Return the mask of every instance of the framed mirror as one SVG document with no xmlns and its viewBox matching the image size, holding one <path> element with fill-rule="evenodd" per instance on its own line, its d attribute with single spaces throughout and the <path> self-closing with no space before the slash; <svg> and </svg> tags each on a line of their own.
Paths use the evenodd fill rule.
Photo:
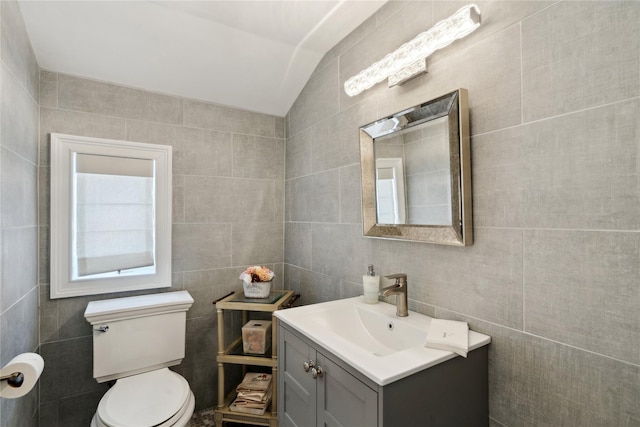
<svg viewBox="0 0 640 427">
<path fill-rule="evenodd" d="M 473 244 L 469 131 L 468 94 L 466 89 L 460 89 L 360 127 L 360 144 L 362 183 L 363 235 L 371 237 L 397 239 L 460 246 L 467 246 Z"/>
</svg>

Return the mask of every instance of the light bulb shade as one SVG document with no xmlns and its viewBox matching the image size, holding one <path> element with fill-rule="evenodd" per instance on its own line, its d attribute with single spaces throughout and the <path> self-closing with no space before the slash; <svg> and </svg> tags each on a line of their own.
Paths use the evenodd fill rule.
<svg viewBox="0 0 640 427">
<path fill-rule="evenodd" d="M 434 51 L 444 48 L 456 40 L 464 37 L 480 26 L 480 10 L 474 3 L 460 9 L 450 17 L 437 23 L 434 27 L 420 34 L 380 60 L 346 81 L 344 85 L 345 92 L 350 96 L 354 96 L 391 76 L 399 73 L 404 69 L 411 66 L 415 68 L 415 64 L 431 55 Z"/>
</svg>

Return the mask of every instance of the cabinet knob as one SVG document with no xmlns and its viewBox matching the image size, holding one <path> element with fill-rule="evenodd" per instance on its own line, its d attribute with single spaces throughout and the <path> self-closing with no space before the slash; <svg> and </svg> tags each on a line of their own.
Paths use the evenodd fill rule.
<svg viewBox="0 0 640 427">
<path fill-rule="evenodd" d="M 322 377 L 324 372 L 322 368 L 319 366 L 318 366 L 311 369 L 311 374 L 314 379 L 319 378 L 317 377 Z"/>
<path fill-rule="evenodd" d="M 309 372 L 310 369 L 315 367 L 316 366 L 314 361 L 312 360 L 308 360 L 303 363 L 304 370 L 305 372 Z"/>
</svg>

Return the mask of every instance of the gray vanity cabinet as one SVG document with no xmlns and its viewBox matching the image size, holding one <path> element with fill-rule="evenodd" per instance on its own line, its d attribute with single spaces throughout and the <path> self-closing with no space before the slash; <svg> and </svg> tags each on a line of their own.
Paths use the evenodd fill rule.
<svg viewBox="0 0 640 427">
<path fill-rule="evenodd" d="M 279 335 L 279 344 L 280 352 L 278 366 L 280 373 L 278 380 L 278 388 L 281 394 L 281 398 L 278 402 L 279 427 L 299 427 L 316 425 L 316 381 L 303 367 L 304 363 L 310 360 L 315 360 L 316 356 L 315 349 L 284 328 L 280 328 Z"/>
<path fill-rule="evenodd" d="M 279 383 L 282 399 L 278 401 L 279 425 L 283 427 L 310 427 L 314 426 L 351 427 L 370 427 L 378 425 L 378 396 L 376 391 L 362 382 L 340 366 L 330 357 L 324 354 L 298 335 L 286 328 L 281 328 L 279 337 L 281 348 L 279 367 L 280 372 Z M 304 364 L 312 361 L 309 371 L 305 371 Z M 317 376 L 313 377 L 314 368 Z"/>
<path fill-rule="evenodd" d="M 378 385 L 326 349 L 294 330 L 282 320 L 279 326 L 278 388 L 281 392 L 277 410 L 280 427 L 311 427 L 315 426 L 346 427 L 463 427 L 488 426 L 488 345 L 469 352 L 467 358 L 457 357 L 383 386 Z M 312 375 L 313 367 L 306 373 L 304 363 L 313 360 L 315 368 L 320 367 L 322 372 L 315 379 Z"/>
</svg>

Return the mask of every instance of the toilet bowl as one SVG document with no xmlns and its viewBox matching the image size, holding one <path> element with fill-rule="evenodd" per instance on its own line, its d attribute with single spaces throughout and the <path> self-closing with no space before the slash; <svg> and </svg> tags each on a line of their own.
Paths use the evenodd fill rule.
<svg viewBox="0 0 640 427">
<path fill-rule="evenodd" d="M 186 312 L 194 301 L 186 290 L 181 292 L 165 293 L 90 302 L 84 314 L 93 327 L 93 342 L 94 376 L 99 383 L 116 379 L 114 385 L 107 391 L 100 401 L 96 412 L 91 422 L 91 427 L 183 427 L 187 425 L 194 411 L 195 398 L 186 379 L 167 368 L 180 363 L 184 357 L 186 318 Z"/>
<path fill-rule="evenodd" d="M 187 381 L 178 374 L 166 368 L 136 375 L 119 380 L 107 392 L 102 398 L 91 423 L 91 427 L 117 427 L 126 426 L 183 427 L 187 425 L 194 411 L 195 399 Z"/>
</svg>

